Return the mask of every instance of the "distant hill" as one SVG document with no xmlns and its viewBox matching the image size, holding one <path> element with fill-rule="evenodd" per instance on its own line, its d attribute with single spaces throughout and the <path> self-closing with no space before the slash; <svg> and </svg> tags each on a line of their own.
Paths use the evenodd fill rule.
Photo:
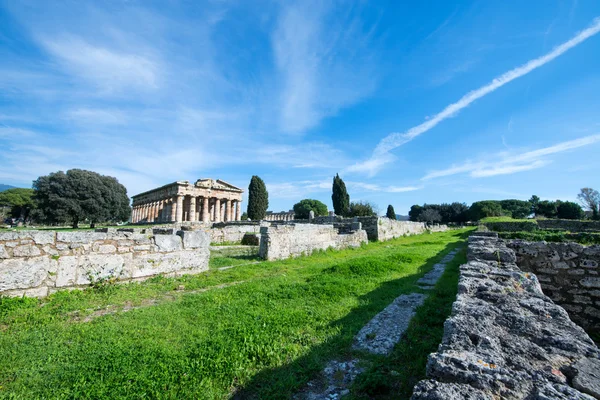
<svg viewBox="0 0 600 400">
<path fill-rule="evenodd" d="M 399 221 L 409 221 L 409 216 L 407 215 L 402 215 L 396 214 L 396 219 Z"/>
<path fill-rule="evenodd" d="M 15 188 L 14 186 L 4 184 L 0 184 L 0 192 L 10 189 Z"/>
</svg>

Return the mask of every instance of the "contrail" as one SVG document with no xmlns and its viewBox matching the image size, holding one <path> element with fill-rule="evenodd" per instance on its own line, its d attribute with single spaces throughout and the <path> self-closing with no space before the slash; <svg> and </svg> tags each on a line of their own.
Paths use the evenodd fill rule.
<svg viewBox="0 0 600 400">
<path fill-rule="evenodd" d="M 408 130 L 402 133 L 392 133 L 380 141 L 375 150 L 373 156 L 375 159 L 408 142 L 420 135 L 428 131 L 444 120 L 454 115 L 478 99 L 492 92 L 508 83 L 529 73 L 553 60 L 584 41 L 600 32 L 600 17 L 596 17 L 591 26 L 575 35 L 572 39 L 558 46 L 548 53 L 538 58 L 534 59 L 495 78 L 491 82 L 484 86 L 470 92 L 465 95 L 457 102 L 449 105 L 439 113 L 427 121 Z"/>
</svg>

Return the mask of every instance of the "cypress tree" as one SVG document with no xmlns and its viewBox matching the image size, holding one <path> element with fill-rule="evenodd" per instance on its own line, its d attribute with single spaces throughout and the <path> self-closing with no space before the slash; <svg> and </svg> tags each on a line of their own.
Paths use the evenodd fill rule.
<svg viewBox="0 0 600 400">
<path fill-rule="evenodd" d="M 387 218 L 394 220 L 396 220 L 396 214 L 392 205 L 388 205 L 386 214 Z"/>
<path fill-rule="evenodd" d="M 333 178 L 332 197 L 332 201 L 334 209 L 335 214 L 342 216 L 347 216 L 349 212 L 350 200 L 349 196 L 347 192 L 345 184 L 338 174 Z"/>
<path fill-rule="evenodd" d="M 268 206 L 268 193 L 264 182 L 259 176 L 253 175 L 248 188 L 249 193 L 248 200 L 247 217 L 252 220 L 261 220 L 265 217 Z"/>
</svg>

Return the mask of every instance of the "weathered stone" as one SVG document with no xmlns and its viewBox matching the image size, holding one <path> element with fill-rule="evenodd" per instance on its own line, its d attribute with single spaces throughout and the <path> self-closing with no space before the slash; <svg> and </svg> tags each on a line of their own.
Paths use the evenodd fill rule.
<svg viewBox="0 0 600 400">
<path fill-rule="evenodd" d="M 580 262 L 580 266 L 584 268 L 597 268 L 598 266 L 598 262 L 594 260 L 583 260 Z"/>
<path fill-rule="evenodd" d="M 40 286 L 48 276 L 48 272 L 55 272 L 49 258 L 45 256 L 40 257 L 22 258 L 13 258 L 0 261 L 0 292 L 17 289 L 23 289 L 34 288 Z"/>
<path fill-rule="evenodd" d="M 174 235 L 158 235 L 154 237 L 155 244 L 159 252 L 167 252 L 178 251 L 182 249 L 182 240 L 180 236 Z"/>
<path fill-rule="evenodd" d="M 116 248 L 114 245 L 110 244 L 107 244 L 103 245 L 99 245 L 98 248 L 97 252 L 101 254 L 111 254 L 116 252 Z"/>
<path fill-rule="evenodd" d="M 34 242 L 35 244 L 42 245 L 55 244 L 56 232 L 52 231 L 29 231 L 28 233 L 31 238 Z"/>
<path fill-rule="evenodd" d="M 427 366 L 427 376 L 435 381 L 423 381 L 416 386 L 412 399 L 498 399 L 591 399 L 588 395 L 572 386 L 566 375 L 572 376 L 569 369 L 572 364 L 587 358 L 598 359 L 600 352 L 594 343 L 583 330 L 572 322 L 565 310 L 555 304 L 543 294 L 533 274 L 520 272 L 516 265 L 509 263 L 499 263 L 490 256 L 497 249 L 503 252 L 501 241 L 488 240 L 483 243 L 476 241 L 470 242 L 468 256 L 469 262 L 461 267 L 458 295 L 452 309 L 452 315 L 444 324 L 444 337 L 437 353 L 430 355 Z"/>
<path fill-rule="evenodd" d="M 8 252 L 6 250 L 4 246 L 5 245 L 0 244 L 0 259 L 2 259 L 9 258 L 10 256 Z"/>
<path fill-rule="evenodd" d="M 591 303 L 591 298 L 586 296 L 576 295 L 574 295 L 573 298 L 573 302 L 576 303 L 580 303 L 587 304 Z"/>
<path fill-rule="evenodd" d="M 87 255 L 79 257 L 76 285 L 85 285 L 105 279 L 116 278 L 114 279 L 122 278 L 122 274 L 125 262 L 124 255 Z"/>
<path fill-rule="evenodd" d="M 177 231 L 177 235 L 181 237 L 182 239 L 184 249 L 207 248 L 210 244 L 210 236 L 206 232 L 197 230 L 195 231 L 182 231 Z"/>
<path fill-rule="evenodd" d="M 13 249 L 13 256 L 16 257 L 33 257 L 41 255 L 41 251 L 36 246 L 32 245 L 21 245 L 23 246 L 18 246 Z"/>
<path fill-rule="evenodd" d="M 580 280 L 580 284 L 585 287 L 594 288 L 600 288 L 600 278 L 594 277 L 590 277 Z"/>
<path fill-rule="evenodd" d="M 76 277 L 78 262 L 78 256 L 62 256 L 57 259 L 58 263 L 57 274 L 55 282 L 56 287 L 62 287 L 73 286 L 77 284 L 77 275 Z"/>
<path fill-rule="evenodd" d="M 174 274 L 185 273 L 186 271 L 197 272 L 201 272 L 208 269 L 208 262 L 210 255 L 207 247 L 203 249 L 196 249 L 192 251 L 180 251 L 168 253 L 157 253 L 141 255 L 132 259 L 127 268 L 132 278 L 137 278 L 151 276 L 158 274 Z"/>
<path fill-rule="evenodd" d="M 567 271 L 568 274 L 573 275 L 583 275 L 585 274 L 585 270 L 581 269 L 571 269 Z"/>
<path fill-rule="evenodd" d="M 56 238 L 57 242 L 78 243 L 90 243 L 94 241 L 106 240 L 107 236 L 106 233 L 93 232 L 75 231 L 70 232 L 56 232 Z"/>
<path fill-rule="evenodd" d="M 596 399 L 600 399 L 600 360 L 596 358 L 586 358 L 577 361 L 572 367 L 576 372 L 576 374 L 573 378 L 573 385 L 577 390 L 595 397 Z"/>
</svg>

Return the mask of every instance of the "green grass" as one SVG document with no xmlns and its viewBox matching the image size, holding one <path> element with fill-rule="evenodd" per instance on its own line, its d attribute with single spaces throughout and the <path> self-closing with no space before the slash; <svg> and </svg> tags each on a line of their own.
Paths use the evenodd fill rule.
<svg viewBox="0 0 600 400">
<path fill-rule="evenodd" d="M 216 268 L 228 266 L 237 266 L 260 261 L 258 254 L 258 246 L 243 246 L 245 247 L 229 248 L 224 247 L 217 249 L 211 250 L 211 256 L 209 264 L 210 268 Z"/>
<path fill-rule="evenodd" d="M 356 249 L 321 252 L 302 258 L 240 266 L 223 271 L 213 270 L 203 274 L 176 278 L 157 277 L 140 284 L 113 285 L 96 290 L 61 292 L 42 300 L 0 298 L 0 398 L 48 399 L 53 398 L 148 398 L 177 399 L 186 398 L 221 399 L 229 397 L 265 399 L 288 398 L 317 374 L 328 360 L 350 355 L 352 339 L 361 327 L 399 295 L 416 291 L 416 281 L 450 250 L 464 242 L 468 230 L 453 231 L 401 238 L 383 243 L 372 243 Z M 112 314 L 81 322 L 103 309 L 114 310 Z M 127 312 L 117 312 L 123 307 L 131 309 Z"/>
<path fill-rule="evenodd" d="M 448 264 L 445 272 L 438 282 L 432 293 L 418 309 L 402 339 L 388 357 L 373 357 L 374 361 L 367 371 L 358 377 L 352 391 L 352 399 L 407 399 L 411 397 L 414 385 L 419 381 L 426 378 L 426 365 L 428 355 L 436 351 L 442 339 L 444 321 L 450 316 L 452 304 L 456 298 L 460 265 L 466 263 L 466 250 L 457 254 L 456 258 Z"/>
</svg>

